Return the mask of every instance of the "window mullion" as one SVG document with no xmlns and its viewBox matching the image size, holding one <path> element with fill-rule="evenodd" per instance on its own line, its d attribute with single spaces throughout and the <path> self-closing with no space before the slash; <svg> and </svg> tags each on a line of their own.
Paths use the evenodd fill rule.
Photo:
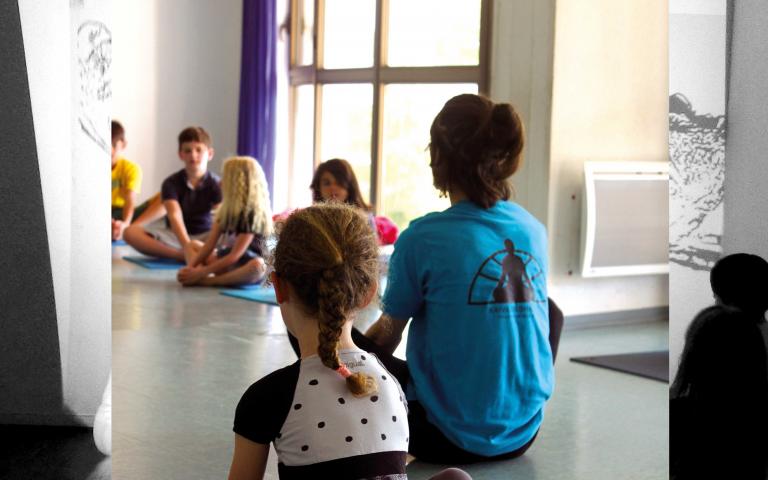
<svg viewBox="0 0 768 480">
<path fill-rule="evenodd" d="M 380 215 L 382 211 L 382 176 L 383 168 L 382 149 L 383 127 L 383 102 L 384 88 L 381 82 L 381 66 L 386 63 L 386 53 L 388 10 L 389 4 L 388 0 L 376 0 L 376 19 L 374 43 L 373 91 L 371 146 L 371 184 L 370 201 L 374 209 L 375 214 Z"/>
<path fill-rule="evenodd" d="M 322 86 L 317 81 L 317 77 L 315 74 L 314 83 L 314 101 L 314 122 L 313 145 L 313 169 L 320 163 L 321 141 L 321 131 L 322 127 L 321 123 L 322 115 Z M 313 64 L 315 68 L 315 73 L 322 68 L 323 54 L 324 18 L 324 0 L 315 0 L 315 11 L 313 60 Z"/>
<path fill-rule="evenodd" d="M 480 35 L 479 56 L 478 60 L 479 66 L 478 93 L 488 96 L 490 95 L 490 72 L 491 38 L 491 25 L 493 21 L 492 0 L 481 0 L 480 31 Z"/>
</svg>

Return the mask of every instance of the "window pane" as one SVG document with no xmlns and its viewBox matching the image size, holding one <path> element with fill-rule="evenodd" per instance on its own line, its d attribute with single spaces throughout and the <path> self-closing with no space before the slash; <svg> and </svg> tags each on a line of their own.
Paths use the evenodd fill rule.
<svg viewBox="0 0 768 480">
<path fill-rule="evenodd" d="M 303 85 L 296 88 L 296 99 L 295 122 L 293 144 L 293 163 L 290 173 L 290 193 L 289 206 L 296 207 L 310 205 L 312 201 L 309 186 L 311 182 L 314 168 L 313 161 L 313 135 L 314 113 L 314 85 Z"/>
<path fill-rule="evenodd" d="M 373 54 L 376 4 L 374 0 L 326 0 L 325 4 L 323 36 L 324 40 L 323 55 L 323 67 L 328 69 L 349 68 L 363 68 L 373 66 Z"/>
<path fill-rule="evenodd" d="M 441 84 L 395 85 L 385 87 L 384 108 L 383 145 L 382 212 L 396 223 L 402 231 L 410 221 L 432 211 L 445 210 L 450 204 L 447 198 L 440 198 L 439 193 L 433 186 L 429 154 L 427 147 L 429 143 L 429 130 L 432 122 L 447 100 L 461 93 L 477 93 L 477 84 Z"/>
<path fill-rule="evenodd" d="M 314 0 L 300 0 L 298 10 L 299 10 L 298 27 L 298 46 L 296 61 L 298 65 L 311 65 L 313 62 L 313 46 L 314 42 L 313 38 L 314 22 Z"/>
<path fill-rule="evenodd" d="M 390 0 L 388 36 L 388 53 L 387 64 L 391 66 L 479 65 L 480 25 L 481 0 Z"/>
<path fill-rule="evenodd" d="M 371 84 L 334 84 L 322 86 L 321 153 L 321 162 L 333 158 L 341 158 L 347 160 L 352 166 L 360 186 L 362 194 L 366 202 L 370 203 L 371 127 L 372 123 L 372 110 L 373 88 Z"/>
</svg>

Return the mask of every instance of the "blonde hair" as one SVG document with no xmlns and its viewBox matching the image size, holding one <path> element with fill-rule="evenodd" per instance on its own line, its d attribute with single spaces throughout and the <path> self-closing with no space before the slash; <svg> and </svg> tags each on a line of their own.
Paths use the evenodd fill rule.
<svg viewBox="0 0 768 480">
<path fill-rule="evenodd" d="M 354 311 L 363 307 L 368 295 L 378 280 L 378 248 L 375 236 L 363 214 L 358 209 L 345 204 L 333 202 L 318 204 L 296 212 L 288 218 L 280 232 L 273 260 L 275 270 L 281 281 L 287 281 L 293 288 L 306 314 L 318 318 L 319 336 L 318 355 L 325 366 L 333 370 L 341 368 L 338 350 L 342 328 Z M 354 396 L 365 396 L 376 392 L 378 387 L 375 379 L 366 373 L 357 372 L 345 378 L 348 387 Z"/>
<path fill-rule="evenodd" d="M 217 212 L 215 220 L 224 232 L 231 231 L 246 231 L 265 236 L 271 235 L 273 228 L 267 182 L 264 172 L 256 160 L 251 157 L 242 157 L 231 157 L 224 161 L 222 180 L 222 187 L 223 201 Z"/>
</svg>

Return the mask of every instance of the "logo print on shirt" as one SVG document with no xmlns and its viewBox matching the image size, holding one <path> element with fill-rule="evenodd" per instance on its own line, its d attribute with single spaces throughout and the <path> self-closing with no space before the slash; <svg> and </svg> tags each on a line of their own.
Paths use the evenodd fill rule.
<svg viewBox="0 0 768 480">
<path fill-rule="evenodd" d="M 546 302 L 546 298 L 538 293 L 533 281 L 544 273 L 535 258 L 528 252 L 516 249 L 514 243 L 509 239 L 504 239 L 504 249 L 497 251 L 484 260 L 474 277 L 470 286 L 467 304 L 474 305 L 527 303 L 531 302 L 540 303 Z"/>
</svg>

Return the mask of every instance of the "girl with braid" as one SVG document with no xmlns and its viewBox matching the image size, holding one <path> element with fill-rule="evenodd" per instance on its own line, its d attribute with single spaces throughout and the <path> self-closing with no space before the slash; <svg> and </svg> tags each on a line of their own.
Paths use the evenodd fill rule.
<svg viewBox="0 0 768 480">
<path fill-rule="evenodd" d="M 269 202 L 267 181 L 263 171 L 255 159 L 251 157 L 231 157 L 224 162 L 222 184 L 223 201 L 216 214 L 214 223 L 205 243 L 195 241 L 193 248 L 197 253 L 192 262 L 186 267 L 179 270 L 177 278 L 184 286 L 201 285 L 214 285 L 218 286 L 250 284 L 256 283 L 263 279 L 266 270 L 263 258 L 264 241 L 272 233 L 273 227 Z"/>
<path fill-rule="evenodd" d="M 310 478 L 404 480 L 409 437 L 405 399 L 398 382 L 375 356 L 359 349 L 351 339 L 352 318 L 376 296 L 378 275 L 378 251 L 375 237 L 362 213 L 355 208 L 338 203 L 316 205 L 296 212 L 289 217 L 280 232 L 273 260 L 274 271 L 270 276 L 286 327 L 298 340 L 301 356 L 296 363 L 271 373 L 249 387 L 238 404 L 234 421 L 235 445 L 229 480 L 263 478 L 270 444 L 274 444 L 278 459 L 278 470 L 280 479 Z M 453 469 L 436 478 L 469 478 L 464 473 Z"/>
</svg>

